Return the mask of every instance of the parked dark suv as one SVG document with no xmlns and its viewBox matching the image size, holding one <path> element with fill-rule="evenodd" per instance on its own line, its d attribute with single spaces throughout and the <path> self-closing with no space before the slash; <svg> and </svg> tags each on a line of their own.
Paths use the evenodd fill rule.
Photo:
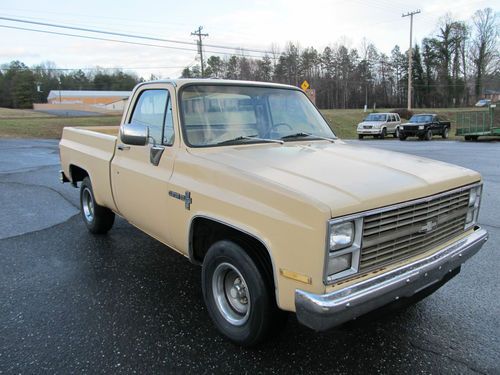
<svg viewBox="0 0 500 375">
<path fill-rule="evenodd" d="M 442 121 L 437 114 L 418 114 L 411 117 L 408 123 L 405 123 L 400 126 L 399 139 L 403 141 L 408 137 L 417 137 L 422 140 L 431 140 L 433 135 L 440 135 L 444 138 L 448 138 L 451 125 L 449 121 Z"/>
</svg>

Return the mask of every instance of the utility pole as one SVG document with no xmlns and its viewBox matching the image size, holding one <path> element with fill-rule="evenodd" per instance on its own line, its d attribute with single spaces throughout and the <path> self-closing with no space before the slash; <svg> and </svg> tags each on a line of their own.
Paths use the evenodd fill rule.
<svg viewBox="0 0 500 375">
<path fill-rule="evenodd" d="M 412 40 L 413 20 L 413 16 L 422 12 L 420 10 L 416 10 L 402 15 L 402 17 L 405 17 L 410 16 L 410 42 L 409 47 L 408 62 L 409 60 L 408 67 L 408 97 L 407 110 L 411 110 L 412 88 Z"/>
<path fill-rule="evenodd" d="M 199 25 L 198 29 L 191 33 L 191 35 L 196 36 L 198 36 L 198 42 L 197 40 L 198 47 L 198 51 L 200 55 L 201 67 L 201 73 L 202 79 L 204 76 L 204 65 L 203 58 L 202 41 L 202 37 L 206 37 L 210 34 L 206 33 L 201 33 L 204 27 L 200 26 Z"/>
</svg>

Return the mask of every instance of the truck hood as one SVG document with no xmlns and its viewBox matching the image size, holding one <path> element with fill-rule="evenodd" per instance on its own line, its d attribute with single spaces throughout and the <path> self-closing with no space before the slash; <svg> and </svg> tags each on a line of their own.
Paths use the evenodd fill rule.
<svg viewBox="0 0 500 375">
<path fill-rule="evenodd" d="M 431 123 L 427 122 L 417 123 L 412 123 L 408 122 L 407 123 L 403 123 L 402 125 L 407 126 L 412 126 L 427 125 Z"/>
<path fill-rule="evenodd" d="M 280 185 L 284 189 L 300 194 L 303 199 L 308 199 L 312 204 L 325 205 L 330 209 L 331 218 L 402 202 L 427 196 L 479 181 L 481 177 L 478 173 L 462 167 L 411 155 L 364 147 L 347 145 L 339 141 L 334 143 L 318 142 L 305 143 L 297 142 L 280 145 L 272 144 L 230 147 L 211 149 L 191 149 L 190 152 L 200 157 L 228 167 L 249 178 L 251 183 Z"/>
</svg>

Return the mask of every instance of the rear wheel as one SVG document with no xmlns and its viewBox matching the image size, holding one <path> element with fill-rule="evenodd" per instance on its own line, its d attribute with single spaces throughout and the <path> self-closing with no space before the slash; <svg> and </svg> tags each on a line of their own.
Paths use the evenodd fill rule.
<svg viewBox="0 0 500 375">
<path fill-rule="evenodd" d="M 399 133 L 400 135 L 399 128 L 396 128 L 394 135 L 394 138 L 399 138 Z"/>
<path fill-rule="evenodd" d="M 446 127 L 443 131 L 442 137 L 443 139 L 447 139 L 449 136 L 449 128 Z"/>
<path fill-rule="evenodd" d="M 83 179 L 80 190 L 80 204 L 82 217 L 89 231 L 95 234 L 103 234 L 109 231 L 113 226 L 115 215 L 112 211 L 105 207 L 98 205 L 95 201 L 92 185 L 89 177 L 88 176 Z"/>
<path fill-rule="evenodd" d="M 204 260 L 202 270 L 202 284 L 204 300 L 209 314 L 214 323 L 221 333 L 232 341 L 243 346 L 255 346 L 261 342 L 278 326 L 282 325 L 284 315 L 277 307 L 274 296 L 274 290 L 260 262 L 257 257 L 253 258 L 240 246 L 231 241 L 223 240 L 217 242 L 211 246 Z"/>
</svg>

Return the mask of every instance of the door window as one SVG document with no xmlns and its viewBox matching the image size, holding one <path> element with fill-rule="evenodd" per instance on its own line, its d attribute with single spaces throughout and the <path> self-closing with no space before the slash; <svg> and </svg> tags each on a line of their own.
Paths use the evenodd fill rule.
<svg viewBox="0 0 500 375">
<path fill-rule="evenodd" d="M 173 120 L 170 96 L 168 90 L 164 89 L 153 89 L 151 90 L 146 90 L 141 93 L 133 112 L 130 122 L 146 125 L 149 129 L 150 143 L 172 145 L 174 135 L 173 126 Z"/>
<path fill-rule="evenodd" d="M 163 140 L 163 144 L 168 145 L 172 145 L 174 141 L 174 131 L 173 122 L 172 105 L 172 101 L 170 97 L 170 95 L 167 100 L 167 108 L 166 112 L 164 125 Z"/>
</svg>

